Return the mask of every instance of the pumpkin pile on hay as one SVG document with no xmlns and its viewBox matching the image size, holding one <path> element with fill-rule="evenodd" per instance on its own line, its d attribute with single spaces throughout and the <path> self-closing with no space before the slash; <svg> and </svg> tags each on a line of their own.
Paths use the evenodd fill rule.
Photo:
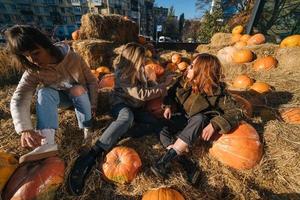
<svg viewBox="0 0 300 200">
<path fill-rule="evenodd" d="M 111 15 L 89 14 L 84 14 L 81 19 L 81 24 L 79 38 L 82 39 L 100 39 L 104 40 L 113 41 L 117 43 L 124 44 L 130 42 L 134 42 L 138 40 L 138 25 L 134 22 L 130 20 L 126 19 L 122 16 L 118 15 Z"/>
</svg>

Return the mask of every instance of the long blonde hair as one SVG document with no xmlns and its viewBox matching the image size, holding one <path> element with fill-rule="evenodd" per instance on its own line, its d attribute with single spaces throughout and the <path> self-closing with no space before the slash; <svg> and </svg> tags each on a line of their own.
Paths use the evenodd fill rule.
<svg viewBox="0 0 300 200">
<path fill-rule="evenodd" d="M 204 93 L 211 96 L 220 85 L 222 74 L 221 68 L 221 64 L 217 57 L 213 55 L 205 53 L 201 54 L 197 55 L 193 62 L 194 77 L 191 81 L 190 79 L 190 85 L 191 83 L 194 92 Z"/>
<path fill-rule="evenodd" d="M 144 66 L 145 53 L 146 51 L 144 47 L 139 44 L 135 43 L 128 43 L 124 48 L 122 52 L 119 57 L 117 64 L 116 62 L 116 67 L 121 73 L 120 78 L 123 79 L 130 79 L 131 84 L 136 84 L 137 81 L 145 82 L 146 80 L 144 76 L 145 76 L 144 70 L 143 66 Z"/>
</svg>

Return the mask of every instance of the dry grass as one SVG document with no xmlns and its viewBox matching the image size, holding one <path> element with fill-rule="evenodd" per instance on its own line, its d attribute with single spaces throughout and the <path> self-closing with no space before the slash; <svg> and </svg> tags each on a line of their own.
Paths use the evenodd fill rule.
<svg viewBox="0 0 300 200">
<path fill-rule="evenodd" d="M 123 140 L 118 144 L 134 148 L 139 154 L 142 160 L 143 166 L 137 177 L 130 185 L 116 185 L 104 181 L 98 169 L 93 171 L 87 182 L 84 194 L 80 197 L 73 197 L 68 194 L 64 183 L 57 192 L 56 199 L 90 199 L 121 200 L 141 199 L 142 194 L 148 189 L 166 186 L 174 188 L 182 193 L 187 200 L 209 199 L 223 199 L 227 200 L 238 199 L 279 199 L 300 199 L 300 136 L 300 125 L 289 125 L 275 118 L 270 119 L 257 116 L 248 120 L 256 129 L 264 145 L 264 155 L 259 165 L 250 170 L 240 171 L 223 165 L 209 155 L 208 150 L 211 144 L 202 142 L 198 143 L 193 151 L 192 157 L 199 160 L 202 171 L 201 183 L 196 187 L 190 186 L 185 180 L 185 175 L 178 164 L 174 162 L 174 169 L 169 179 L 164 181 L 153 176 L 149 171 L 149 167 L 164 151 L 157 138 L 152 135 L 136 139 Z M 300 75 L 299 68 L 290 63 L 299 57 L 291 57 L 296 50 L 288 49 L 288 55 L 283 56 L 275 46 L 269 44 L 269 48 L 262 46 L 262 52 L 272 52 L 279 61 L 278 67 L 267 72 L 254 72 L 251 68 L 252 64 L 240 65 L 224 65 L 224 73 L 227 81 L 231 81 L 237 74 L 248 73 L 254 79 L 267 82 L 275 88 L 273 92 L 263 96 L 269 108 L 277 110 L 282 108 L 300 106 Z M 67 164 L 66 177 L 77 155 L 83 137 L 81 132 L 77 127 L 77 123 L 74 112 L 70 110 L 65 110 L 60 112 L 60 126 L 56 139 L 59 145 L 60 156 Z M 14 131 L 9 110 L 9 101 L 14 90 L 15 85 L 8 85 L 0 89 L 0 109 L 1 125 L 0 148 L 15 153 L 18 157 L 29 150 L 20 148 L 19 137 Z M 96 117 L 94 137 L 95 141 L 112 119 L 104 112 L 108 111 L 105 97 L 108 93 L 103 93 L 104 97 L 100 103 L 103 107 Z M 288 57 L 289 64 L 281 60 Z M 186 52 L 189 58 L 191 53 Z M 167 61 L 170 56 L 166 55 Z"/>
</svg>

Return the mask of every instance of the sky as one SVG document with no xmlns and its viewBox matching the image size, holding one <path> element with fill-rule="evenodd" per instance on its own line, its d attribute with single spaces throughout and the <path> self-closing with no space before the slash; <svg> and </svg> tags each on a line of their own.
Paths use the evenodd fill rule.
<svg viewBox="0 0 300 200">
<path fill-rule="evenodd" d="M 179 17 L 182 13 L 184 13 L 185 19 L 200 18 L 203 14 L 204 13 L 196 9 L 195 4 L 196 0 L 155 0 L 155 5 L 159 7 L 161 6 L 163 7 L 170 8 L 173 4 L 173 6 L 175 10 L 175 15 Z M 210 5 L 209 6 L 208 4 L 207 9 L 209 9 Z"/>
</svg>

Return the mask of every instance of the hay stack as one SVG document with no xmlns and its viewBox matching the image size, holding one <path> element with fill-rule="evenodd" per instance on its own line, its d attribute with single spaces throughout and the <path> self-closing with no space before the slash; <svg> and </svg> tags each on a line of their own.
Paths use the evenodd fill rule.
<svg viewBox="0 0 300 200">
<path fill-rule="evenodd" d="M 231 45 L 234 43 L 231 40 L 232 34 L 230 33 L 216 33 L 212 36 L 211 41 L 211 45 L 214 46 L 224 46 L 222 47 Z"/>
<path fill-rule="evenodd" d="M 88 64 L 92 70 L 102 65 L 107 66 L 112 66 L 112 62 L 116 55 L 114 51 L 114 50 L 117 46 L 118 45 L 114 43 L 109 41 L 93 39 L 91 40 L 80 40 L 73 42 L 73 47 L 76 52 L 81 55 Z"/>
<path fill-rule="evenodd" d="M 300 47 L 298 46 L 299 47 L 285 48 L 279 48 L 276 53 L 275 56 L 276 57 L 278 61 L 280 66 L 299 69 L 300 61 Z"/>
<path fill-rule="evenodd" d="M 130 20 L 126 19 L 119 15 L 108 15 L 92 14 L 88 13 L 90 14 L 83 15 L 81 19 L 80 35 L 80 39 L 99 39 L 111 41 L 118 43 L 124 44 L 130 42 L 136 42 L 138 39 L 138 25 L 134 22 Z"/>
</svg>

